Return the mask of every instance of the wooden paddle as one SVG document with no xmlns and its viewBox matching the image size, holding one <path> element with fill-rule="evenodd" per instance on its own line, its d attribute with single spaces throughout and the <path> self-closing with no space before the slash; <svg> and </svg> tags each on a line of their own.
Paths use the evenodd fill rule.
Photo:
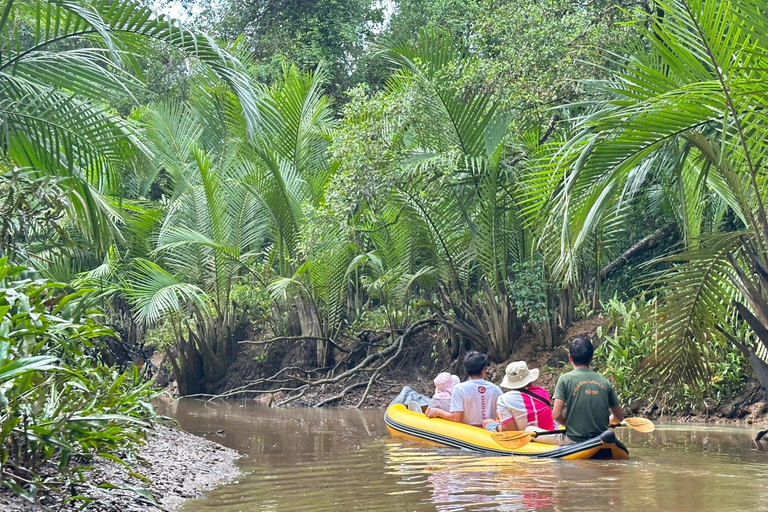
<svg viewBox="0 0 768 512">
<path fill-rule="evenodd" d="M 526 445 L 533 439 L 542 435 L 548 435 L 561 433 L 565 433 L 565 430 L 559 429 L 561 430 L 556 430 L 537 432 L 509 431 L 501 432 L 492 432 L 491 436 L 497 443 L 506 448 L 511 449 L 516 449 Z"/>
<path fill-rule="evenodd" d="M 619 426 L 628 426 L 639 432 L 648 433 L 655 431 L 655 426 L 651 420 L 645 418 L 635 417 L 630 418 L 625 418 Z"/>
<path fill-rule="evenodd" d="M 511 449 L 516 449 L 526 445 L 533 439 L 540 436 L 565 433 L 567 431 L 562 430 L 556 430 L 536 432 L 509 431 L 492 433 L 491 436 L 497 443 L 506 448 Z M 655 430 L 655 426 L 652 421 L 644 418 L 634 417 L 636 418 L 627 418 L 618 425 L 610 425 L 611 428 L 622 426 L 628 426 L 640 432 L 647 433 L 651 432 Z"/>
</svg>

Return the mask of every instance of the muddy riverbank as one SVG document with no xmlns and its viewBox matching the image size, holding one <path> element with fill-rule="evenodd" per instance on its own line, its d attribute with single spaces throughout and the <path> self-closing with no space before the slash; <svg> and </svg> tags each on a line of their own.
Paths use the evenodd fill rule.
<svg viewBox="0 0 768 512">
<path fill-rule="evenodd" d="M 92 470 L 85 472 L 86 482 L 75 486 L 74 493 L 92 500 L 84 510 L 99 512 L 131 512 L 157 510 L 148 495 L 142 491 L 137 492 L 128 488 L 147 489 L 161 508 L 168 510 L 177 510 L 186 500 L 202 496 L 203 492 L 236 479 L 240 472 L 235 462 L 240 456 L 238 452 L 214 442 L 180 430 L 159 426 L 147 435 L 147 441 L 129 461 L 131 469 L 111 460 L 96 458 Z M 7 512 L 17 512 L 59 510 L 77 510 L 84 504 L 84 500 L 72 501 L 62 506 L 63 496 L 47 492 L 39 496 L 39 503 L 33 504 L 5 489 L 0 494 L 0 510 Z M 99 488 L 105 482 L 117 487 L 108 490 Z M 51 468 L 53 477 L 56 468 Z"/>
<path fill-rule="evenodd" d="M 441 330 L 432 328 L 417 333 L 410 339 L 401 356 L 383 372 L 379 373 L 369 393 L 364 396 L 371 375 L 370 371 L 361 372 L 337 382 L 329 382 L 302 390 L 301 385 L 309 380 L 319 380 L 331 376 L 307 366 L 299 373 L 302 379 L 292 380 L 284 370 L 288 368 L 300 368 L 306 358 L 306 351 L 301 350 L 302 344 L 294 341 L 272 345 L 240 345 L 236 360 L 221 383 L 208 395 L 197 397 L 206 400 L 215 395 L 238 399 L 248 399 L 263 405 L 288 405 L 306 407 L 386 407 L 405 384 L 428 396 L 434 392 L 433 378 L 438 372 L 447 371 L 463 376 L 460 360 L 452 358 L 446 351 Z M 721 424 L 768 425 L 768 400 L 757 380 L 751 377 L 740 392 L 717 399 L 692 399 L 683 404 L 676 400 L 665 401 L 661 393 L 648 393 L 656 399 L 642 399 L 622 404 L 629 415 L 683 422 L 709 422 Z M 490 365 L 487 379 L 500 383 L 508 363 L 517 360 L 526 361 L 530 367 L 540 369 L 539 385 L 553 393 L 558 377 L 571 369 L 565 344 L 549 349 L 538 346 L 534 340 L 527 338 L 520 341 L 514 353 L 504 362 Z M 564 336 L 566 340 L 584 333 L 599 341 L 598 330 L 610 330 L 610 318 L 593 316 L 575 323 Z M 173 396 L 177 391 L 174 382 L 162 381 L 159 385 L 168 385 L 166 391 Z M 606 372 L 598 366 L 596 370 L 615 380 L 619 377 Z M 279 380 L 270 382 L 268 377 L 279 374 Z M 351 366 L 340 367 L 337 374 Z"/>
</svg>

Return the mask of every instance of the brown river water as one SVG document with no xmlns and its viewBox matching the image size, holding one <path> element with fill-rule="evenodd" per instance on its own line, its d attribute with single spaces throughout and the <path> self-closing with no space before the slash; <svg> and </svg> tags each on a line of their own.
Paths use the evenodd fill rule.
<svg viewBox="0 0 768 512">
<path fill-rule="evenodd" d="M 390 438 L 383 420 L 384 410 L 269 408 L 244 402 L 206 403 L 187 399 L 159 411 L 175 418 L 186 431 L 223 443 L 246 456 L 239 462 L 245 474 L 237 481 L 210 492 L 205 498 L 188 502 L 181 511 L 406 511 L 657 511 L 701 512 L 712 511 L 768 511 L 768 452 L 759 450 L 752 440 L 757 429 L 697 425 L 659 424 L 655 432 L 647 434 L 617 428 L 618 437 L 630 450 L 629 461 L 570 461 L 490 456 Z M 215 433 L 224 428 L 224 436 Z"/>
</svg>

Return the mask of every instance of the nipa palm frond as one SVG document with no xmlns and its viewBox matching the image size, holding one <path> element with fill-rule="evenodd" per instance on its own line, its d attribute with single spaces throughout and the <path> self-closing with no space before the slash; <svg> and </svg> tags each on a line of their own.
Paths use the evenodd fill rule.
<svg viewBox="0 0 768 512">
<path fill-rule="evenodd" d="M 140 323 L 151 324 L 160 320 L 168 314 L 183 314 L 186 307 L 191 307 L 206 316 L 208 309 L 208 298 L 203 290 L 192 284 L 181 282 L 157 264 L 147 260 L 138 259 L 133 261 L 133 270 L 126 274 L 123 286 L 126 296 L 134 307 L 136 321 Z"/>
<path fill-rule="evenodd" d="M 734 252 L 741 243 L 740 233 L 730 233 L 701 241 L 697 249 L 662 259 L 658 261 L 676 265 L 648 279 L 645 283 L 657 298 L 657 306 L 646 311 L 649 321 L 657 325 L 657 345 L 653 354 L 646 359 L 646 367 L 658 372 L 664 380 L 673 385 L 701 383 L 706 374 L 706 360 L 703 356 L 716 340 L 721 340 L 721 335 L 715 327 L 729 324 L 733 311 L 731 300 L 736 297 L 737 291 L 730 283 L 728 277 L 730 270 L 728 255 Z"/>
</svg>

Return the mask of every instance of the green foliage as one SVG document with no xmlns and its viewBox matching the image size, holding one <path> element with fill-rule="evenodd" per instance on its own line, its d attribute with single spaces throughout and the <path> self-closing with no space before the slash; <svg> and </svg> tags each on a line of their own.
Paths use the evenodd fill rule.
<svg viewBox="0 0 768 512">
<path fill-rule="evenodd" d="M 162 351 L 174 347 L 177 336 L 177 331 L 175 331 L 171 320 L 159 322 L 151 328 L 147 330 L 143 337 L 143 343 L 147 346 L 155 348 L 158 351 Z"/>
<path fill-rule="evenodd" d="M 413 103 L 413 90 L 373 92 L 365 83 L 347 92 L 348 100 L 342 111 L 342 121 L 335 135 L 331 149 L 334 159 L 339 162 L 339 171 L 333 176 L 326 198 L 329 209 L 334 218 L 346 221 L 365 204 L 377 207 L 400 182 L 403 176 L 398 164 L 405 158 L 408 149 L 403 140 L 405 127 L 414 122 L 419 114 Z"/>
<path fill-rule="evenodd" d="M 485 0 L 477 3 L 472 17 L 471 34 L 478 58 L 473 59 L 471 68 L 465 72 L 465 80 L 470 83 L 480 83 L 495 91 L 500 101 L 507 107 L 527 111 L 534 119 L 549 116 L 549 106 L 559 106 L 589 96 L 588 81 L 603 76 L 610 63 L 609 53 L 637 39 L 638 35 L 627 22 L 635 18 L 641 19 L 647 16 L 644 3 L 633 0 L 597 0 L 590 2 L 577 2 L 573 0 L 522 0 L 514 2 L 500 2 Z"/>
<path fill-rule="evenodd" d="M 623 302 L 614 298 L 602 304 L 604 312 L 610 319 L 607 329 L 598 326 L 597 337 L 602 340 L 595 353 L 595 363 L 602 373 L 609 375 L 622 402 L 626 404 L 632 404 L 643 399 L 650 399 L 649 390 L 653 388 L 653 380 L 641 371 L 643 363 L 648 356 L 653 354 L 657 345 L 653 325 L 643 321 L 638 305 L 634 302 Z"/>
<path fill-rule="evenodd" d="M 549 320 L 550 314 L 547 299 L 546 281 L 543 275 L 541 263 L 526 261 L 512 265 L 512 277 L 508 284 L 511 301 L 516 305 L 518 313 L 532 323 L 539 323 Z"/>
<path fill-rule="evenodd" d="M 495 1 L 441 0 L 395 2 L 388 24 L 380 16 L 388 6 L 365 0 L 278 1 L 232 0 L 211 7 L 200 19 L 231 43 L 230 51 L 129 1 L 77 0 L 73 2 L 17 0 L 0 23 L 0 90 L 3 94 L 4 165 L 13 177 L 0 183 L 5 201 L 1 250 L 18 258 L 30 256 L 47 275 L 79 276 L 77 283 L 97 287 L 112 323 L 130 323 L 132 335 L 167 350 L 182 393 L 202 392 L 225 375 L 249 320 L 273 335 L 317 337 L 316 366 L 334 363 L 333 343 L 348 329 L 371 327 L 397 331 L 425 314 L 446 325 L 451 356 L 472 345 L 499 361 L 508 358 L 525 332 L 536 332 L 546 346 L 554 346 L 573 317 L 575 300 L 583 312 L 598 308 L 600 293 L 620 287 L 625 296 L 641 275 L 655 298 L 653 332 L 634 304 L 606 303 L 617 329 L 606 337 L 601 355 L 626 399 L 635 399 L 656 382 L 635 374 L 651 364 L 685 400 L 705 385 L 725 396 L 743 383 L 742 358 L 724 349 L 723 339 L 765 356 L 768 341 L 739 330 L 739 315 L 757 334 L 768 315 L 768 255 L 764 161 L 765 93 L 759 86 L 768 68 L 765 10 L 758 0 L 594 0 Z M 669 224 L 686 251 L 648 267 L 633 267 L 606 287 L 599 271 L 650 232 Z M 118 115 L 150 97 L 130 78 L 141 74 L 175 100 L 138 107 L 125 119 Z M 44 243 L 72 248 L 65 259 Z M 41 377 L 59 371 L 20 366 Z"/>
<path fill-rule="evenodd" d="M 247 276 L 242 278 L 233 284 L 230 297 L 237 307 L 247 312 L 248 318 L 257 325 L 263 325 L 268 322 L 271 317 L 270 309 L 271 303 L 266 287 L 251 277 Z"/>
<path fill-rule="evenodd" d="M 625 302 L 613 298 L 602 304 L 604 312 L 610 319 L 607 328 L 598 327 L 597 337 L 602 340 L 595 353 L 595 363 L 600 371 L 610 376 L 622 402 L 630 406 L 643 401 L 660 400 L 665 407 L 673 411 L 700 404 L 707 399 L 714 399 L 718 405 L 742 392 L 749 374 L 749 363 L 735 347 L 724 344 L 718 344 L 709 349 L 703 357 L 704 368 L 702 372 L 705 380 L 702 386 L 688 383 L 684 386 L 670 387 L 659 383 L 648 371 L 648 363 L 659 356 L 659 329 L 643 314 L 643 309 L 652 308 L 653 303 L 643 305 L 633 301 Z M 744 327 L 741 334 L 746 336 L 747 332 Z"/>
<path fill-rule="evenodd" d="M 214 35 L 230 42 L 244 34 L 253 53 L 255 77 L 262 82 L 271 83 L 281 80 L 281 67 L 287 62 L 295 64 L 303 71 L 310 71 L 323 62 L 330 66 L 333 77 L 333 88 L 340 92 L 351 84 L 350 77 L 373 32 L 374 27 L 382 21 L 382 8 L 370 0 L 314 0 L 308 1 L 286 0 L 230 0 L 226 2 L 207 1 L 198 21 Z"/>
<path fill-rule="evenodd" d="M 768 74 L 768 18 L 763 3 L 755 0 L 656 0 L 658 10 L 647 26 L 636 24 L 644 38 L 627 57 L 616 56 L 619 69 L 608 79 L 596 84 L 602 95 L 578 122 L 575 136 L 564 146 L 555 163 L 566 177 L 551 189 L 554 206 L 550 218 L 551 230 L 561 233 L 559 267 L 566 282 L 576 280 L 581 252 L 601 233 L 601 223 L 614 217 L 616 206 L 652 184 L 665 193 L 665 202 L 683 237 L 684 251 L 662 260 L 666 268 L 643 283 L 661 301 L 651 314 L 660 324 L 657 370 L 671 385 L 697 386 L 704 382 L 706 364 L 718 343 L 727 338 L 744 352 L 761 356 L 750 360 L 768 390 L 767 338 L 768 298 L 765 294 L 768 228 L 766 212 L 766 174 L 759 169 L 765 154 L 763 135 L 767 125 L 761 109 L 766 100 L 766 91 L 753 87 Z M 735 311 L 757 336 L 745 346 L 735 336 Z M 724 223 L 728 210 L 736 222 Z"/>
<path fill-rule="evenodd" d="M 51 177 L 35 178 L 31 173 L 14 170 L 4 170 L 0 177 L 0 257 L 5 256 L 12 261 L 26 257 L 28 253 L 37 254 L 50 249 L 65 249 L 70 240 L 63 226 L 69 203 L 65 193 L 55 179 Z"/>
<path fill-rule="evenodd" d="M 350 326 L 350 330 L 354 332 L 360 332 L 368 329 L 373 330 L 388 329 L 390 326 L 390 317 L 387 311 L 383 308 L 376 308 L 374 309 L 366 309 L 356 319 L 354 323 Z"/>
<path fill-rule="evenodd" d="M 25 277 L 25 268 L 9 265 L 5 257 L 0 262 L 0 459 L 3 471 L 2 481 L 20 494 L 33 495 L 36 489 L 48 487 L 64 492 L 81 479 L 77 461 L 90 459 L 97 454 L 129 449 L 142 440 L 146 429 L 154 420 L 155 414 L 149 402 L 154 392 L 135 367 L 125 373 L 99 364 L 98 340 L 114 333 L 98 324 L 88 306 L 86 291 L 68 294 L 62 284 Z M 40 472 L 49 473 L 52 467 L 58 468 L 58 476 L 43 480 Z"/>
<path fill-rule="evenodd" d="M 117 235 L 119 220 L 107 197 L 121 194 L 121 181 L 132 172 L 130 164 L 145 151 L 132 126 L 103 105 L 124 95 L 139 84 L 126 71 L 136 65 L 134 55 L 148 51 L 147 42 L 153 40 L 164 41 L 204 63 L 224 80 L 240 99 L 245 122 L 252 130 L 257 122 L 254 93 L 240 62 L 222 50 L 211 40 L 185 28 L 164 16 L 155 16 L 149 8 L 131 0 L 100 0 L 48 1 L 15 0 L 6 2 L 0 22 L 0 95 L 3 99 L 0 126 L 4 135 L 0 158 L 14 166 L 26 169 L 38 176 L 56 176 L 69 194 L 70 211 L 82 230 L 90 236 L 100 258 L 112 239 Z"/>
</svg>

